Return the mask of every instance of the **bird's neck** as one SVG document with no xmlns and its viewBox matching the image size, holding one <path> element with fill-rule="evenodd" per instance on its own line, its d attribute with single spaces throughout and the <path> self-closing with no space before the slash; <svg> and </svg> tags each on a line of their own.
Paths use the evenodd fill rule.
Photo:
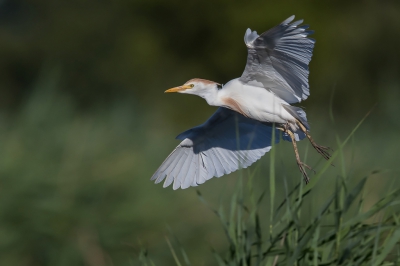
<svg viewBox="0 0 400 266">
<path fill-rule="evenodd" d="M 205 99 L 209 105 L 214 106 L 221 106 L 221 103 L 219 95 L 219 91 L 217 87 L 215 85 L 215 89 L 214 87 L 203 92 L 199 94 L 199 96 Z"/>
</svg>

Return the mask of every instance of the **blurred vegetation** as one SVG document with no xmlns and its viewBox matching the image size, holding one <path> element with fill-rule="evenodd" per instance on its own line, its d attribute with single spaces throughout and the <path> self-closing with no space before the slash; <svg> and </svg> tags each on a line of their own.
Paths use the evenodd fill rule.
<svg viewBox="0 0 400 266">
<path fill-rule="evenodd" d="M 313 190 L 308 204 L 320 206 L 338 189 L 338 177 L 352 177 L 354 184 L 367 175 L 364 208 L 365 212 L 392 187 L 397 187 L 399 174 L 400 88 L 400 1 L 208 1 L 96 1 L 2 0 L 0 5 L 0 265 L 136 265 L 146 249 L 156 265 L 170 265 L 175 263 L 164 236 L 172 240 L 168 226 L 184 248 L 193 265 L 216 265 L 210 246 L 221 255 L 229 244 L 219 223 L 211 211 L 198 200 L 195 189 L 173 191 L 150 183 L 149 178 L 177 143 L 173 138 L 181 131 L 201 123 L 215 110 L 198 97 L 179 95 L 164 95 L 163 91 L 195 77 L 204 78 L 224 83 L 241 75 L 247 57 L 242 35 L 248 27 L 261 33 L 294 14 L 315 30 L 316 48 L 310 67 L 311 97 L 301 105 L 306 107 L 314 137 L 320 143 L 337 149 L 338 144 L 376 103 L 375 108 L 334 163 L 336 167 L 329 167 Z M 288 192 L 301 182 L 290 143 L 281 143 L 276 148 L 276 203 L 284 200 L 286 179 Z M 206 183 L 199 187 L 203 197 L 215 207 L 220 202 L 229 204 L 242 171 Z M 269 154 L 243 173 L 245 181 L 252 175 L 259 193 L 270 188 Z M 324 168 L 324 163 L 305 141 L 298 144 L 309 164 L 319 171 Z M 263 209 L 263 219 L 269 220 L 270 204 L 267 200 Z"/>
</svg>

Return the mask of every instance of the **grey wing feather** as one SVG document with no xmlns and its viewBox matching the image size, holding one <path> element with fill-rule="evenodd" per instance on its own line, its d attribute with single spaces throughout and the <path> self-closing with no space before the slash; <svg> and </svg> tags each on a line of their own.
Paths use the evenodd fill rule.
<svg viewBox="0 0 400 266">
<path fill-rule="evenodd" d="M 163 187 L 173 184 L 173 189 L 182 188 L 182 189 L 201 184 L 214 176 L 219 177 L 223 175 L 228 174 L 241 168 L 246 168 L 259 159 L 271 149 L 272 125 L 262 123 L 245 117 L 231 110 L 221 107 L 203 124 L 182 133 L 176 138 L 183 140 L 166 159 L 163 163 L 151 178 L 155 183 L 159 183 L 165 180 Z M 279 141 L 279 133 L 276 129 L 276 142 Z"/>
<path fill-rule="evenodd" d="M 248 48 L 248 55 L 246 67 L 240 79 L 243 83 L 268 89 L 289 103 L 295 103 L 308 98 L 309 94 L 309 87 L 308 80 L 309 70 L 308 65 L 311 60 L 315 40 L 307 37 L 314 32 L 307 30 L 308 26 L 302 26 L 298 27 L 304 20 L 296 21 L 290 24 L 295 16 L 291 16 L 280 24 L 258 36 L 256 31 L 247 30 L 244 37 L 245 43 Z"/>
</svg>

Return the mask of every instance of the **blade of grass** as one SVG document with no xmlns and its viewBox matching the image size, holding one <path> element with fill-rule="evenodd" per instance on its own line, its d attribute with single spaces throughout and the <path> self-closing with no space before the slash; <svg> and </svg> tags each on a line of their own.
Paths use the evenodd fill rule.
<svg viewBox="0 0 400 266">
<path fill-rule="evenodd" d="M 182 245 L 176 236 L 173 232 L 171 228 L 168 226 L 167 225 L 167 230 L 168 230 L 170 235 L 172 236 L 176 243 L 179 249 L 180 250 L 185 263 L 188 266 L 192 265 L 191 264 L 187 255 L 187 254 Z"/>
<path fill-rule="evenodd" d="M 361 119 L 361 120 L 356 126 L 350 133 L 347 137 L 341 144 L 340 146 L 341 146 L 339 150 L 336 150 L 328 161 L 326 161 L 322 168 L 317 175 L 312 178 L 307 186 L 305 186 L 302 193 L 304 194 L 310 190 L 317 184 L 319 180 L 326 170 L 330 167 L 333 162 L 333 160 L 337 157 L 339 153 L 341 148 L 343 148 L 361 125 L 370 114 L 374 108 L 375 106 Z"/>
<path fill-rule="evenodd" d="M 171 252 L 177 266 L 182 266 L 176 254 L 174 249 L 169 240 L 167 236 L 165 236 L 165 238 Z"/>
<path fill-rule="evenodd" d="M 275 192 L 275 149 L 274 147 L 276 135 L 275 137 L 275 124 L 274 122 L 272 129 L 272 138 L 271 142 L 270 159 L 270 225 L 269 227 L 270 231 L 270 235 L 272 235 L 273 231 L 273 212 L 274 208 Z"/>
<path fill-rule="evenodd" d="M 396 244 L 398 244 L 398 243 L 400 239 L 400 231 L 399 229 L 394 232 L 394 233 L 386 244 L 381 252 L 378 256 L 376 260 L 373 265 L 374 266 L 380 265 L 385 259 L 389 253 L 390 252 L 391 252 Z M 390 237 L 389 235 L 388 237 Z"/>
</svg>

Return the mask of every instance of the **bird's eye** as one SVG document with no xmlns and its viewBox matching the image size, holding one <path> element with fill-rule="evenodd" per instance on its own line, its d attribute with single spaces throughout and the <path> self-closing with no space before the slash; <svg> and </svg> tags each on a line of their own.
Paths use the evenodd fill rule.
<svg viewBox="0 0 400 266">
<path fill-rule="evenodd" d="M 193 88 L 194 86 L 194 84 L 190 84 L 190 87 Z"/>
</svg>

